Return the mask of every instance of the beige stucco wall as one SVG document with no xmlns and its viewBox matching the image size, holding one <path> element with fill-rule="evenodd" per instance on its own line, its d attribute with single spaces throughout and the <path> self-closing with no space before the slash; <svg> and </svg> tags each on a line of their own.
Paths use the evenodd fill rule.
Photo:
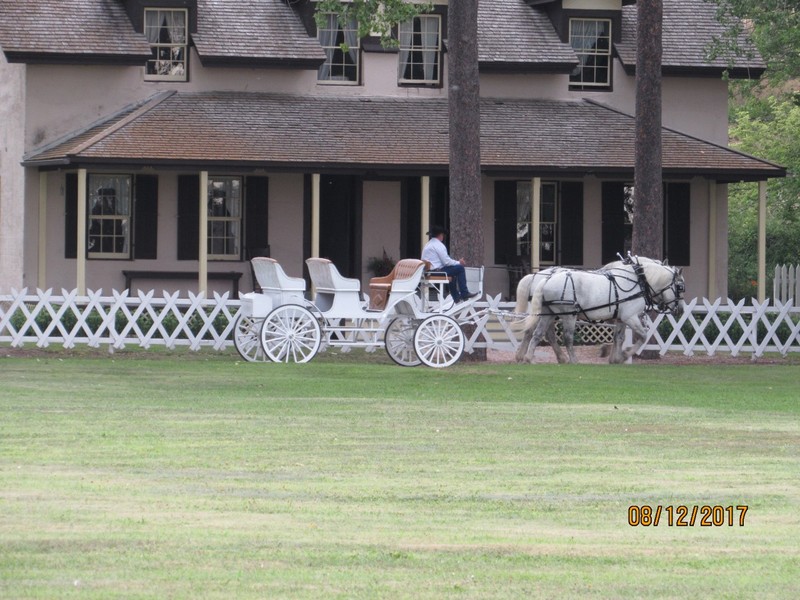
<svg viewBox="0 0 800 600">
<path fill-rule="evenodd" d="M 23 267 L 25 240 L 23 235 L 25 216 L 24 204 L 25 184 L 25 171 L 19 164 L 24 150 L 23 120 L 25 113 L 25 66 L 16 64 L 9 64 L 0 52 L 0 116 L 0 294 L 9 293 L 12 288 L 20 289 L 23 285 Z"/>
<path fill-rule="evenodd" d="M 193 51 L 190 60 L 190 82 L 157 84 L 143 81 L 143 67 L 67 66 L 32 65 L 25 67 L 0 62 L 0 75 L 12 85 L 0 87 L 0 109 L 24 115 L 24 124 L 7 118 L 8 127 L 0 129 L 3 145 L 0 154 L 0 220 L 3 228 L 0 238 L 0 292 L 10 286 L 35 285 L 37 276 L 39 178 L 34 170 L 25 175 L 18 163 L 24 151 L 39 148 L 160 91 L 174 89 L 183 91 L 232 90 L 301 94 L 445 97 L 448 88 L 397 87 L 397 55 L 392 53 L 364 53 L 363 86 L 318 84 L 315 71 L 233 68 L 204 68 Z M 682 132 L 721 143 L 727 143 L 727 88 L 724 80 L 668 77 L 664 79 L 664 124 Z M 481 95 L 487 97 L 574 99 L 589 97 L 633 115 L 634 111 L 635 83 L 615 62 L 613 92 L 569 92 L 567 75 L 507 75 L 489 74 L 481 76 Z M 303 214 L 303 175 L 297 174 L 264 173 L 269 177 L 269 239 L 272 253 L 292 276 L 302 272 Z M 159 171 L 158 261 L 87 261 L 87 288 L 123 287 L 123 268 L 195 269 L 195 263 L 176 260 L 177 207 L 177 173 Z M 399 256 L 400 234 L 400 195 L 398 182 L 367 181 L 363 191 L 364 223 L 362 253 L 363 261 L 385 249 L 390 255 Z M 48 176 L 47 287 L 72 289 L 75 284 L 75 261 L 63 260 L 64 172 L 54 172 Z M 692 185 L 692 266 L 687 273 L 689 290 L 705 290 L 708 273 L 700 266 L 707 253 L 707 184 L 699 179 Z M 600 180 L 590 176 L 584 180 L 584 265 L 600 265 L 601 231 Z M 506 272 L 494 264 L 494 179 L 483 178 L 486 291 L 507 293 Z M 717 186 L 718 261 L 721 270 L 727 264 L 725 186 Z M 210 270 L 243 270 L 242 289 L 249 289 L 249 270 L 246 264 L 211 262 Z M 21 202 L 9 203 L 8 197 L 25 198 L 25 219 Z M 221 282 L 210 286 L 224 292 L 228 285 Z M 726 288 L 723 274 L 717 279 L 720 291 Z M 25 248 L 24 269 L 21 249 Z"/>
</svg>

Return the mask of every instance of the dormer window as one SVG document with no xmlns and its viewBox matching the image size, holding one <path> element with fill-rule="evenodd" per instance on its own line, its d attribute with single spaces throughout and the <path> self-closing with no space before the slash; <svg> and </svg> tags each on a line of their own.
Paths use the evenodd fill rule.
<svg viewBox="0 0 800 600">
<path fill-rule="evenodd" d="M 437 15 L 422 15 L 400 24 L 398 29 L 399 45 L 399 70 L 398 77 L 399 83 L 414 84 L 440 84 L 441 28 L 441 17 Z"/>
<path fill-rule="evenodd" d="M 611 57 L 612 35 L 611 19 L 601 19 L 571 18 L 569 22 L 569 41 L 579 60 L 579 64 L 572 73 L 569 80 L 571 88 L 587 90 L 596 89 L 609 89 L 611 85 Z"/>
<path fill-rule="evenodd" d="M 188 47 L 187 22 L 187 11 L 183 9 L 145 9 L 145 20 L 144 31 L 152 50 L 152 58 L 146 62 L 145 80 L 187 81 L 187 51 Z"/>
<path fill-rule="evenodd" d="M 357 23 L 354 19 L 350 19 L 346 22 L 342 23 L 339 15 L 332 13 L 324 14 L 325 20 L 324 26 L 318 28 L 318 38 L 326 56 L 326 60 L 318 70 L 318 81 L 331 83 L 358 84 L 359 80 L 360 46 Z"/>
</svg>

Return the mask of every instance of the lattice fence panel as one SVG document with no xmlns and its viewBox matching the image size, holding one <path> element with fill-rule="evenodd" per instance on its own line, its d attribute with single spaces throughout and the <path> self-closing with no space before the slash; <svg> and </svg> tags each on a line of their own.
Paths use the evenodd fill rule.
<svg viewBox="0 0 800 600">
<path fill-rule="evenodd" d="M 220 350 L 232 345 L 231 335 L 241 302 L 229 299 L 227 293 L 207 299 L 201 294 L 188 293 L 188 298 L 180 298 L 178 292 L 157 297 L 154 292 L 138 292 L 137 296 L 130 296 L 127 290 L 123 292 L 113 291 L 112 296 L 103 296 L 102 290 L 88 292 L 86 296 L 78 296 L 77 291 L 62 290 L 61 295 L 55 295 L 52 290 L 37 290 L 36 294 L 27 294 L 27 289 L 0 298 L 0 342 L 10 342 L 13 347 L 34 342 L 39 348 L 59 343 L 66 348 L 72 348 L 79 344 L 97 347 L 104 345 L 119 349 L 131 344 L 146 348 L 153 346 L 164 346 L 170 349 L 185 346 L 193 350 L 208 347 Z"/>
</svg>

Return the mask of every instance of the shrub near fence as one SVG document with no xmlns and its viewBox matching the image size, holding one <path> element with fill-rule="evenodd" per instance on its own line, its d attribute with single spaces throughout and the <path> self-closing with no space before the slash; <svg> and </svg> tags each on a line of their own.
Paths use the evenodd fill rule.
<svg viewBox="0 0 800 600">
<path fill-rule="evenodd" d="M 151 346 L 184 347 L 195 350 L 205 347 L 222 350 L 231 346 L 234 324 L 241 308 L 240 300 L 215 293 L 210 299 L 188 292 L 188 299 L 164 292 L 160 298 L 152 291 L 131 296 L 126 292 L 113 292 L 111 296 L 102 296 L 102 290 L 79 296 L 75 290 L 56 296 L 49 290 L 28 294 L 26 289 L 0 298 L 0 342 L 18 346 L 29 342 L 43 348 L 56 343 L 68 349 L 80 344 L 96 347 L 105 345 L 116 349 L 131 345 L 147 348 Z M 687 303 L 685 313 L 678 318 L 660 314 L 651 322 L 648 341 L 644 348 L 662 353 L 678 351 L 686 355 L 727 353 L 734 356 L 749 353 L 756 358 L 769 351 L 785 354 L 800 351 L 800 308 L 787 303 L 753 302 L 695 299 Z M 500 301 L 500 295 L 473 305 L 467 318 L 477 325 L 468 339 L 472 347 L 477 349 L 516 350 L 519 333 L 511 326 L 514 304 Z M 590 340 L 587 328 L 584 342 L 604 340 Z"/>
</svg>

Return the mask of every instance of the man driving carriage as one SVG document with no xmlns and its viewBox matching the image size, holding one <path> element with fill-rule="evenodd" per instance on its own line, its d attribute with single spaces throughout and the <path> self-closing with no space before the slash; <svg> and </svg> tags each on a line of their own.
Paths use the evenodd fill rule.
<svg viewBox="0 0 800 600">
<path fill-rule="evenodd" d="M 447 232 L 442 226 L 434 226 L 429 233 L 430 238 L 423 249 L 421 259 L 430 263 L 432 271 L 444 272 L 451 280 L 449 286 L 450 294 L 454 302 L 457 303 L 478 296 L 477 292 L 471 293 L 467 286 L 464 258 L 457 260 L 449 256 L 447 249 L 443 242 Z"/>
</svg>

